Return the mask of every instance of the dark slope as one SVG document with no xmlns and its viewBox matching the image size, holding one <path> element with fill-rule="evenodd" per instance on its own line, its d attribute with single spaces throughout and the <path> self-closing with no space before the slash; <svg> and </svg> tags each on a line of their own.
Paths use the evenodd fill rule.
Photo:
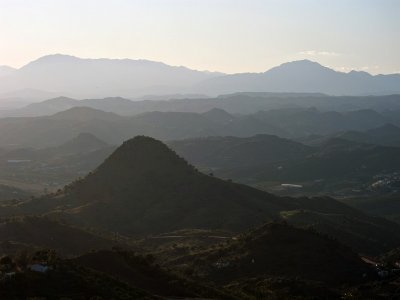
<svg viewBox="0 0 400 300">
<path fill-rule="evenodd" d="M 304 228 L 313 228 L 314 230 L 335 238 L 342 243 L 351 246 L 355 252 L 371 255 L 377 255 L 394 247 L 399 244 L 399 225 L 383 218 L 376 217 L 360 214 L 326 213 L 304 209 L 282 212 L 281 215 L 287 222 L 297 227 Z"/>
<path fill-rule="evenodd" d="M 163 269 L 154 263 L 154 257 L 150 255 L 144 256 L 116 248 L 112 250 L 93 251 L 74 258 L 62 259 L 52 250 L 27 251 L 7 256 L 1 258 L 0 266 L 2 270 L 16 271 L 15 276 L 1 277 L 0 284 L 0 299 L 65 299 L 78 300 L 101 299 L 125 299 L 217 299 L 239 299 L 226 290 L 185 278 L 171 271 Z M 26 268 L 31 264 L 35 264 L 39 261 L 48 265 L 49 269 L 44 273 L 34 272 Z"/>
<path fill-rule="evenodd" d="M 384 217 L 395 222 L 400 223 L 400 198 L 396 195 L 370 197 L 366 198 L 362 198 L 344 199 L 343 202 L 348 205 L 369 214 Z M 400 188 L 398 182 L 397 186 L 396 190 Z"/>
<path fill-rule="evenodd" d="M 75 255 L 84 253 L 96 249 L 109 249 L 118 243 L 111 240 L 94 235 L 86 231 L 44 218 L 40 217 L 17 217 L 13 218 L 0 220 L 0 239 L 2 243 L 0 253 L 9 253 L 16 249 L 54 249 L 59 253 L 65 255 Z"/>
<path fill-rule="evenodd" d="M 221 289 L 212 288 L 197 281 L 185 279 L 180 275 L 169 272 L 161 268 L 153 262 L 154 257 L 150 255 L 146 256 L 135 255 L 134 253 L 120 250 L 114 250 L 112 251 L 98 251 L 85 254 L 72 260 L 76 264 L 108 275 L 135 288 L 145 291 L 150 294 L 163 297 L 178 298 L 191 298 L 234 299 L 223 292 Z"/>
<path fill-rule="evenodd" d="M 305 280 L 319 281 L 333 285 L 338 284 L 360 282 L 363 273 L 368 273 L 369 269 L 361 260 L 358 255 L 354 253 L 347 247 L 331 239 L 309 230 L 298 229 L 288 225 L 279 223 L 270 223 L 217 247 L 192 255 L 182 257 L 170 263 L 175 265 L 189 264 L 198 275 L 224 284 L 236 280 L 261 276 L 282 276 L 290 278 L 299 277 Z"/>
<path fill-rule="evenodd" d="M 142 290 L 132 287 L 125 283 L 119 281 L 109 275 L 94 271 L 90 269 L 82 267 L 67 260 L 62 260 L 58 258 L 44 259 L 44 251 L 35 254 L 42 258 L 41 261 L 49 262 L 53 269 L 45 273 L 34 272 L 23 269 L 19 271 L 12 277 L 0 281 L 0 299 L 69 299 L 73 300 L 90 299 L 113 299 L 117 300 L 134 299 L 150 300 L 151 299 L 159 299 L 159 297 L 149 294 Z"/>
</svg>

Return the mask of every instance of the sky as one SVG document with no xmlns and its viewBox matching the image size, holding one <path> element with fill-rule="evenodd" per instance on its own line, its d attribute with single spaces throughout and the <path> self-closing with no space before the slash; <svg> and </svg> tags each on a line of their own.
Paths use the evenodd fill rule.
<svg viewBox="0 0 400 300">
<path fill-rule="evenodd" d="M 199 70 L 219 71 L 228 73 L 249 72 L 262 72 L 282 63 L 302 59 L 309 59 L 340 71 L 363 70 L 373 74 L 400 73 L 400 1 L 396 0 L 0 0 L 0 64 L 18 68 L 44 55 L 60 53 L 86 58 L 123 58 L 156 60 L 172 65 L 180 65 Z"/>
</svg>

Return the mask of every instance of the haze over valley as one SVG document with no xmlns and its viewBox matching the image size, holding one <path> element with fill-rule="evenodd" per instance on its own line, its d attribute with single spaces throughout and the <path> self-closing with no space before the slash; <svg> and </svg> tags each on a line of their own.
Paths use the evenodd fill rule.
<svg viewBox="0 0 400 300">
<path fill-rule="evenodd" d="M 398 35 L 400 7 L 398 1 L 242 1 L 194 1 L 190 0 L 110 1 L 43 0 L 28 2 L 0 0 L 0 205 L 0 299 L 117 299 L 259 300 L 265 299 L 400 299 L 400 45 Z"/>
</svg>

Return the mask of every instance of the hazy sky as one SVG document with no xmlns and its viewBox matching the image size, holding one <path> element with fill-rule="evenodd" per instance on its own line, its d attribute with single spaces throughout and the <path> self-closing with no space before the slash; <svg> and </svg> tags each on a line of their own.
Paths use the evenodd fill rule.
<svg viewBox="0 0 400 300">
<path fill-rule="evenodd" d="M 373 73 L 387 73 L 400 72 L 400 0 L 165 0 L 0 0 L 0 65 L 19 67 L 43 55 L 58 53 L 94 58 L 102 57 L 115 58 L 150 59 L 174 65 L 183 65 L 194 69 L 229 72 L 260 72 L 287 61 L 307 58 L 337 69 L 346 71 L 352 69 L 363 70 Z"/>
</svg>

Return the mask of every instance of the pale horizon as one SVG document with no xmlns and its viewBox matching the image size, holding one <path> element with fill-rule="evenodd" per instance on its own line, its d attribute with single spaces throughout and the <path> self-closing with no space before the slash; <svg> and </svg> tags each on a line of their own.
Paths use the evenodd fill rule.
<svg viewBox="0 0 400 300">
<path fill-rule="evenodd" d="M 19 0 L 0 0 L 0 65 L 18 68 L 42 56 L 58 53 L 84 58 L 144 59 L 197 70 L 217 71 L 227 73 L 262 72 L 286 62 L 307 59 L 336 70 L 346 72 L 353 70 L 365 71 L 371 74 L 391 74 L 400 72 L 400 42 L 398 38 L 400 2 L 392 0 L 374 1 L 320 1 L 312 0 L 296 1 L 265 1 L 223 0 L 213 1 L 177 0 L 163 1 L 159 0 L 135 1 L 117 0 L 111 1 L 41 0 L 30 2 Z"/>
</svg>

